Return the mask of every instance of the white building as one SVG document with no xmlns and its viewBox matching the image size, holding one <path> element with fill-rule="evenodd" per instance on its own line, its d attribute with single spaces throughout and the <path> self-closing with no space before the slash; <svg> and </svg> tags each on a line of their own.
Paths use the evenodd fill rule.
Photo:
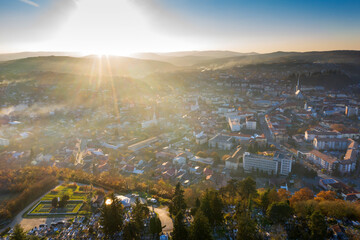
<svg viewBox="0 0 360 240">
<path fill-rule="evenodd" d="M 337 150 L 343 150 L 347 148 L 348 144 L 348 139 L 346 138 L 323 138 L 315 137 L 313 141 L 313 145 L 315 149 L 320 150 L 326 150 L 330 149 Z"/>
<path fill-rule="evenodd" d="M 153 117 L 152 119 L 147 121 L 143 121 L 141 124 L 142 128 L 147 128 L 158 124 L 158 120 L 157 120 L 155 112 L 154 111 Z"/>
<path fill-rule="evenodd" d="M 278 172 L 278 161 L 274 161 L 272 157 L 264 156 L 265 155 L 252 154 L 248 152 L 245 152 L 243 156 L 243 167 L 246 172 L 250 172 L 259 170 L 260 171 L 266 172 L 269 174 L 277 174 Z"/>
<path fill-rule="evenodd" d="M 337 138 L 342 136 L 337 132 L 333 131 L 324 131 L 312 130 L 308 130 L 306 131 L 305 132 L 305 136 L 304 136 L 306 141 L 313 141 L 315 137 L 326 138 Z"/>
<path fill-rule="evenodd" d="M 287 175 L 291 172 L 292 168 L 292 159 L 290 155 L 282 154 L 284 153 L 276 152 L 274 155 L 274 157 L 272 157 L 245 152 L 243 156 L 243 167 L 246 172 L 257 171 L 257 170 L 261 171 L 266 172 L 269 174 L 274 174 Z"/>
</svg>

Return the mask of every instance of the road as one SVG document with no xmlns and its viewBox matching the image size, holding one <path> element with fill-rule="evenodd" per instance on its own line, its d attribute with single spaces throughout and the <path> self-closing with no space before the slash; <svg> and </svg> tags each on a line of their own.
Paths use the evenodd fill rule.
<svg viewBox="0 0 360 240">
<path fill-rule="evenodd" d="M 8 227 L 13 228 L 15 225 L 20 223 L 25 230 L 30 230 L 30 229 L 43 223 L 48 223 L 50 220 L 50 224 L 51 223 L 53 219 L 47 218 L 37 218 L 29 219 L 23 218 L 23 215 L 35 204 L 42 199 L 45 195 L 49 193 L 51 191 L 47 192 L 37 199 L 30 204 L 26 207 L 19 213 L 16 216 L 9 224 L 2 229 L 0 231 L 2 231 L 6 229 Z M 58 219 L 59 222 L 62 219 Z"/>
<path fill-rule="evenodd" d="M 154 211 L 158 214 L 160 221 L 161 219 L 162 226 L 165 226 L 164 230 L 163 228 L 163 233 L 169 233 L 173 231 L 173 221 L 170 217 L 168 209 L 168 207 L 160 207 L 162 208 L 156 207 L 158 208 L 154 208 Z"/>
</svg>

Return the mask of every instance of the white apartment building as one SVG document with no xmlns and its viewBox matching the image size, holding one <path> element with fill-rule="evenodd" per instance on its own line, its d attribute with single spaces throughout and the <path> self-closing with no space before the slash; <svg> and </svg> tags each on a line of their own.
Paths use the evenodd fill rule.
<svg viewBox="0 0 360 240">
<path fill-rule="evenodd" d="M 292 166 L 292 160 L 290 156 L 280 153 L 279 152 L 275 153 L 274 157 L 265 156 L 256 154 L 252 154 L 247 152 L 245 152 L 243 156 L 243 167 L 246 172 L 257 171 L 257 170 L 261 171 L 266 172 L 269 174 L 276 174 L 287 175 L 291 172 Z"/>
</svg>

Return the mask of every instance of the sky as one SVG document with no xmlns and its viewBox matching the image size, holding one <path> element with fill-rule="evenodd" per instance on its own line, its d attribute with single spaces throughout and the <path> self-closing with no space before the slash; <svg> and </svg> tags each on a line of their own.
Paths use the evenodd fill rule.
<svg viewBox="0 0 360 240">
<path fill-rule="evenodd" d="M 0 0 L 0 53 L 27 51 L 55 51 L 78 52 L 86 54 L 102 54 L 125 55 L 140 52 L 165 52 L 199 50 L 229 50 L 241 52 L 257 52 L 262 53 L 278 51 L 312 51 L 335 50 L 360 50 L 360 0 L 210 0 L 23 0 Z"/>
</svg>

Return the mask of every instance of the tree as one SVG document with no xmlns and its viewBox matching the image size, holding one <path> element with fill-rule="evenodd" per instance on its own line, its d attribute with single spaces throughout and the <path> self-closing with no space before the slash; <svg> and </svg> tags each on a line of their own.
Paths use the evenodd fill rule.
<svg viewBox="0 0 360 240">
<path fill-rule="evenodd" d="M 328 200 L 330 201 L 334 201 L 336 198 L 336 193 L 334 191 L 330 191 L 330 190 L 328 191 L 320 191 L 317 195 L 315 199 L 315 200 L 320 201 Z"/>
<path fill-rule="evenodd" d="M 307 230 L 308 228 L 306 221 L 299 219 L 293 219 L 289 221 L 288 230 L 288 239 L 293 240 L 307 240 L 311 237 L 310 236 Z"/>
<path fill-rule="evenodd" d="M 148 207 L 140 202 L 139 198 L 137 198 L 135 202 L 135 207 L 134 205 L 132 213 L 134 221 L 138 230 L 138 231 L 142 231 L 144 228 L 144 221 L 149 215 L 150 211 Z"/>
<path fill-rule="evenodd" d="M 184 198 L 184 192 L 179 182 L 178 182 L 175 188 L 175 191 L 171 202 L 169 207 L 169 211 L 171 215 L 176 216 L 180 210 L 181 211 L 182 211 L 184 215 L 184 212 L 186 208 L 186 204 Z"/>
<path fill-rule="evenodd" d="M 318 240 L 325 239 L 327 231 L 327 227 L 326 222 L 324 217 L 320 212 L 316 211 L 311 215 L 310 220 L 310 222 L 309 227 L 311 231 L 311 239 Z"/>
<path fill-rule="evenodd" d="M 214 161 L 213 165 L 216 166 L 220 164 L 221 164 L 220 157 L 217 152 L 212 152 L 210 156 L 210 157 L 214 159 Z"/>
<path fill-rule="evenodd" d="M 105 203 L 101 209 L 100 224 L 103 226 L 103 230 L 105 234 L 109 237 L 115 233 L 120 231 L 123 225 L 123 207 L 121 203 L 118 200 L 112 192 L 107 199 Z"/>
<path fill-rule="evenodd" d="M 13 233 L 11 236 L 10 234 L 10 240 L 22 240 L 26 239 L 26 234 L 20 224 L 17 224 L 14 226 Z"/>
<path fill-rule="evenodd" d="M 211 231 L 210 225 L 207 218 L 206 217 L 201 210 L 198 210 L 195 216 L 193 223 L 191 224 L 190 231 L 190 239 L 193 240 L 212 240 L 213 238 Z"/>
<path fill-rule="evenodd" d="M 55 208 L 57 207 L 58 203 L 58 198 L 56 197 L 55 196 L 52 200 L 52 207 Z"/>
<path fill-rule="evenodd" d="M 291 194 L 290 192 L 285 189 L 281 188 L 278 191 L 278 196 L 280 201 L 286 201 L 290 198 Z"/>
<path fill-rule="evenodd" d="M 172 240 L 188 240 L 189 236 L 188 235 L 188 230 L 186 226 L 185 225 L 184 221 L 184 217 L 181 211 L 176 215 L 174 223 L 173 236 Z"/>
<path fill-rule="evenodd" d="M 67 203 L 70 198 L 70 197 L 66 194 L 62 196 L 61 199 L 58 204 L 60 208 L 64 208 L 67 204 Z"/>
<path fill-rule="evenodd" d="M 270 191 L 268 188 L 267 190 L 260 194 L 260 205 L 263 211 L 263 212 L 267 212 L 266 211 L 268 208 L 270 204 L 270 199 L 269 195 Z"/>
<path fill-rule="evenodd" d="M 137 229 L 135 222 L 131 221 L 129 221 L 124 225 L 123 232 L 123 239 L 130 240 L 140 240 L 140 235 Z"/>
<path fill-rule="evenodd" d="M 161 221 L 158 216 L 156 216 L 150 219 L 150 231 L 155 237 L 155 239 L 159 239 L 159 236 L 162 231 L 162 228 Z"/>
<path fill-rule="evenodd" d="M 242 199 L 248 199 L 256 197 L 258 194 L 256 187 L 256 183 L 251 177 L 247 177 L 247 178 L 239 182 L 239 186 L 238 187 L 240 195 L 244 198 Z"/>
<path fill-rule="evenodd" d="M 237 213 L 237 230 L 236 239 L 239 240 L 254 240 L 258 239 L 258 235 L 256 227 L 256 222 L 253 220 L 251 218 L 247 212 L 243 211 L 244 212 Z"/>
<path fill-rule="evenodd" d="M 223 204 L 219 196 L 217 191 L 206 191 L 205 194 L 202 199 L 201 203 L 200 208 L 206 217 L 207 217 L 210 224 L 213 227 L 221 225 L 223 221 L 223 214 L 222 207 L 223 209 Z"/>
<path fill-rule="evenodd" d="M 283 223 L 292 216 L 292 209 L 287 203 L 283 202 L 276 202 L 272 204 L 271 204 L 269 208 L 267 213 L 269 217 L 273 222 L 278 223 Z"/>
<path fill-rule="evenodd" d="M 314 198 L 314 195 L 312 191 L 308 188 L 303 188 L 298 191 L 294 193 L 294 194 L 290 199 L 291 204 L 292 204 L 298 201 L 303 201 L 310 200 Z"/>
</svg>

